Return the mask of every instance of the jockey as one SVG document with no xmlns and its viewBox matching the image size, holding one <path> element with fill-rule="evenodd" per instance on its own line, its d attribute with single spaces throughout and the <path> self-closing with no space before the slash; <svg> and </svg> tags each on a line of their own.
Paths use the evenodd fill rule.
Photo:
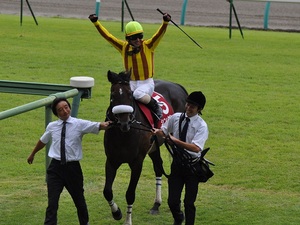
<svg viewBox="0 0 300 225">
<path fill-rule="evenodd" d="M 162 110 L 155 99 L 151 97 L 154 91 L 154 82 L 153 78 L 154 74 L 154 50 L 158 45 L 166 31 L 169 22 L 172 16 L 166 13 L 163 16 L 163 22 L 157 31 L 150 39 L 144 40 L 143 37 L 143 29 L 140 23 L 132 21 L 127 24 L 125 28 L 125 41 L 117 38 L 110 33 L 98 20 L 98 17 L 94 14 L 90 15 L 89 18 L 91 20 L 102 37 L 107 40 L 110 44 L 118 50 L 122 56 L 124 67 L 126 71 L 131 71 L 130 87 L 133 92 L 133 97 L 147 106 L 155 114 L 158 120 L 162 117 Z"/>
</svg>

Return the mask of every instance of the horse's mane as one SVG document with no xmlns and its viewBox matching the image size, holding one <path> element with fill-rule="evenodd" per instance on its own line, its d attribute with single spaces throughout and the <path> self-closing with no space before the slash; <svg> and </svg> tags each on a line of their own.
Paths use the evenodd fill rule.
<svg viewBox="0 0 300 225">
<path fill-rule="evenodd" d="M 130 79 L 131 71 L 123 71 L 118 74 L 109 70 L 107 74 L 108 80 L 112 83 L 110 84 L 125 83 L 129 83 Z"/>
</svg>

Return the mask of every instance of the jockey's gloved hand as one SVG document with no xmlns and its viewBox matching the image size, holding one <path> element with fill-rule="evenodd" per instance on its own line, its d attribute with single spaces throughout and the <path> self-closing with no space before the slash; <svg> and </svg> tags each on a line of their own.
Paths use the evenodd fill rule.
<svg viewBox="0 0 300 225">
<path fill-rule="evenodd" d="M 167 13 L 166 12 L 163 16 L 163 20 L 167 22 L 169 22 L 171 19 L 171 15 Z"/>
<path fill-rule="evenodd" d="M 88 15 L 90 16 L 88 17 L 91 21 L 92 22 L 97 22 L 98 18 L 96 14 L 90 14 L 92 15 Z"/>
</svg>

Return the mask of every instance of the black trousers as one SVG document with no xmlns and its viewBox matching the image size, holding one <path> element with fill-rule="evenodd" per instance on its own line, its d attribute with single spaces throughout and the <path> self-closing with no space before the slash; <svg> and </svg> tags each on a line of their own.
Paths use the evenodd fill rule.
<svg viewBox="0 0 300 225">
<path fill-rule="evenodd" d="M 46 213 L 44 225 L 57 225 L 57 213 L 59 205 L 59 201 L 60 195 L 64 187 L 67 189 L 72 198 L 75 205 L 77 209 L 77 213 L 80 225 L 87 225 L 89 220 L 88 212 L 86 203 L 84 195 L 83 182 L 83 176 L 80 164 L 78 161 L 70 162 L 62 166 L 58 160 L 52 159 L 52 160 L 47 170 L 47 178 L 48 200 L 48 206 L 46 210 Z"/>
<path fill-rule="evenodd" d="M 171 167 L 171 173 L 168 179 L 168 204 L 173 216 L 174 220 L 179 222 L 183 220 L 183 214 L 181 210 L 181 195 L 184 186 L 185 188 L 184 204 L 185 224 L 188 225 L 194 225 L 195 221 L 196 208 L 194 204 L 198 193 L 198 186 L 199 182 L 197 177 L 191 171 L 186 168 L 182 166 L 178 165 L 173 161 Z"/>
</svg>

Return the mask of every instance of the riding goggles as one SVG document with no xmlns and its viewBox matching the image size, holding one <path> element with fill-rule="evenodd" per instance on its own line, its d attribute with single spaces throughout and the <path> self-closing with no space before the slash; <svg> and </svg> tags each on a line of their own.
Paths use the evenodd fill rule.
<svg viewBox="0 0 300 225">
<path fill-rule="evenodd" d="M 129 41 L 133 41 L 139 39 L 143 39 L 143 33 L 139 33 L 131 36 L 126 37 Z"/>
</svg>

